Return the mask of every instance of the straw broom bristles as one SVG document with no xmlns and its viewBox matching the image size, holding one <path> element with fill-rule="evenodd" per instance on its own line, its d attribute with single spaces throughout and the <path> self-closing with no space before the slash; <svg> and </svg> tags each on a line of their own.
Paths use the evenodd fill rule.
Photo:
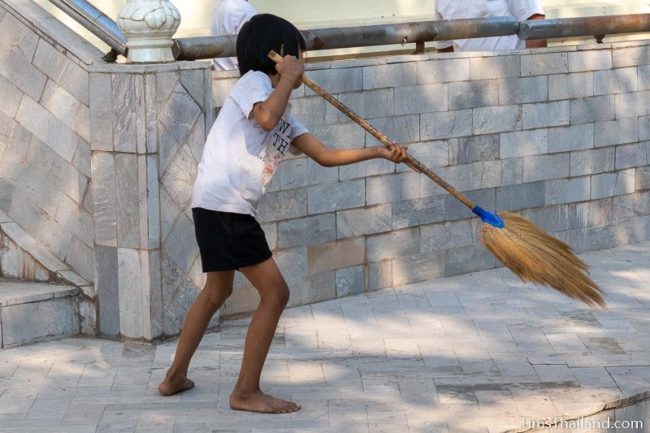
<svg viewBox="0 0 650 433">
<path fill-rule="evenodd" d="M 521 216 L 508 212 L 498 212 L 506 227 L 502 228 L 495 227 L 485 223 L 481 235 L 486 248 L 523 281 L 547 285 L 574 299 L 578 299 L 590 305 L 605 306 L 601 290 L 595 282 L 589 277 L 587 265 L 571 251 L 570 246 L 548 234 L 531 222 Z"/>
</svg>

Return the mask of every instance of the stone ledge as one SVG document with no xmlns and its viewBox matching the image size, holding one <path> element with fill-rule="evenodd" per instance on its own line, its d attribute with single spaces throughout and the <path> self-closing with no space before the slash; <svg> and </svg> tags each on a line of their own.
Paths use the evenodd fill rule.
<svg viewBox="0 0 650 433">
<path fill-rule="evenodd" d="M 81 290 L 73 286 L 59 285 L 55 285 L 43 283 L 36 283 L 5 281 L 0 281 L 0 307 L 21 304 L 31 303 L 77 295 Z"/>
</svg>

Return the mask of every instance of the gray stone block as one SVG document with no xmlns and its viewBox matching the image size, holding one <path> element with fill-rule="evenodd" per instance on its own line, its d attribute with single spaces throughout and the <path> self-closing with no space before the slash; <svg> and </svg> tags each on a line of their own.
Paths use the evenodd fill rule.
<svg viewBox="0 0 650 433">
<path fill-rule="evenodd" d="M 11 207 L 11 204 L 15 189 L 13 185 L 5 180 L 0 178 L 0 209 L 7 210 Z"/>
<path fill-rule="evenodd" d="M 521 56 L 521 76 L 531 76 L 567 73 L 569 72 L 569 66 L 568 53 L 556 53 L 542 54 L 536 52 L 530 55 L 525 55 Z"/>
<path fill-rule="evenodd" d="M 647 60 L 650 55 L 650 47 L 642 45 L 641 46 L 617 48 L 612 51 L 612 65 L 614 68 L 618 68 L 643 65 L 647 65 Z"/>
<path fill-rule="evenodd" d="M 470 79 L 470 61 L 468 58 L 452 59 L 447 59 L 435 58 L 428 61 L 418 63 L 418 84 L 460 81 L 466 81 Z"/>
<path fill-rule="evenodd" d="M 308 208 L 309 214 L 316 214 L 364 206 L 365 202 L 365 184 L 364 180 L 353 180 L 351 181 L 340 182 L 328 184 L 312 186 L 307 189 L 308 203 Z"/>
<path fill-rule="evenodd" d="M 515 55 L 501 55 L 482 57 L 470 57 L 470 69 L 471 75 L 469 79 L 473 80 L 496 79 L 501 79 L 505 77 L 519 77 L 521 69 L 521 56 Z M 466 78 L 459 77 L 454 80 L 462 81 L 466 81 Z"/>
<path fill-rule="evenodd" d="M 523 182 L 534 182 L 552 179 L 564 178 L 569 176 L 570 164 L 570 158 L 568 154 L 560 154 L 556 155 L 546 155 L 532 156 L 524 158 Z"/>
<path fill-rule="evenodd" d="M 650 65 L 638 66 L 638 90 L 650 90 Z"/>
<path fill-rule="evenodd" d="M 0 111 L 4 112 L 9 118 L 13 118 L 16 114 L 21 100 L 23 96 L 23 92 L 0 74 L 0 94 L 3 96 L 0 100 Z"/>
<path fill-rule="evenodd" d="M 573 177 L 612 171 L 614 170 L 615 156 L 615 148 L 611 147 L 606 148 L 582 151 L 575 152 L 571 152 L 570 157 L 570 176 Z"/>
<path fill-rule="evenodd" d="M 543 229 L 549 232 L 559 232 L 581 227 L 586 225 L 586 218 L 580 218 L 576 204 L 565 204 L 561 205 L 540 207 L 533 209 L 524 209 L 523 216 L 539 226 Z"/>
<path fill-rule="evenodd" d="M 194 226 L 192 222 L 187 216 L 183 215 L 176 222 L 169 235 L 164 241 L 163 251 L 183 272 L 188 273 L 192 264 L 198 255 L 198 250 L 195 239 Z"/>
<path fill-rule="evenodd" d="M 466 109 L 480 107 L 495 105 L 499 105 L 499 82 L 496 80 L 477 80 L 479 81 L 459 82 L 450 83 L 448 89 L 449 94 L 448 99 L 450 110 Z"/>
<path fill-rule="evenodd" d="M 445 220 L 455 220 L 473 217 L 475 215 L 467 207 L 452 196 L 445 196 Z M 467 192 L 465 195 L 476 204 L 487 210 L 491 210 L 495 209 L 496 203 L 496 188 L 489 188 L 491 189 L 486 189 L 471 191 Z"/>
<path fill-rule="evenodd" d="M 139 179 L 138 172 L 138 165 L 137 156 L 133 154 L 116 154 L 115 159 L 116 205 L 117 237 L 117 243 L 119 247 L 136 249 L 141 247 L 140 242 L 140 198 L 138 192 L 138 184 L 145 179 Z"/>
<path fill-rule="evenodd" d="M 522 123 L 522 108 L 518 105 L 511 105 L 513 106 L 487 107 L 477 108 L 473 110 L 473 134 L 477 135 L 482 134 L 486 134 L 516 130 L 521 129 Z"/>
<path fill-rule="evenodd" d="M 90 142 L 90 116 L 88 106 L 83 104 L 62 87 L 57 85 L 52 81 L 48 81 L 45 87 L 40 103 L 48 110 L 85 140 Z"/>
<path fill-rule="evenodd" d="M 414 200 L 409 200 L 397 202 L 393 204 L 393 229 L 397 229 L 411 227 L 415 227 L 424 224 L 428 224 L 436 222 L 443 221 L 445 217 L 445 196 L 435 196 Z"/>
<path fill-rule="evenodd" d="M 395 114 L 399 115 L 416 114 L 445 111 L 449 110 L 448 89 L 447 84 L 427 84 L 423 85 L 400 87 L 395 89 Z"/>
<path fill-rule="evenodd" d="M 638 87 L 637 72 L 637 67 L 629 67 L 631 68 L 626 68 L 597 70 L 594 74 L 594 94 L 597 95 L 611 94 L 633 92 L 637 91 Z"/>
<path fill-rule="evenodd" d="M 367 90 L 362 92 L 348 93 L 343 94 L 338 98 L 343 104 L 362 117 L 366 119 L 383 118 L 392 116 L 396 114 L 410 114 L 398 112 L 399 101 L 396 101 L 396 93 L 399 89 L 378 89 L 376 90 Z M 338 112 L 338 123 L 353 122 L 348 116 L 341 112 Z"/>
<path fill-rule="evenodd" d="M 639 136 L 643 133 L 644 128 L 642 119 L 632 118 L 625 118 L 617 120 L 595 123 L 595 147 L 601 147 L 635 142 L 639 140 Z"/>
<path fill-rule="evenodd" d="M 385 232 L 392 230 L 392 204 L 384 204 L 375 206 L 337 212 L 336 223 L 337 238 L 355 237 L 370 234 Z"/>
<path fill-rule="evenodd" d="M 113 141 L 115 150 L 119 152 L 135 153 L 137 150 L 136 124 L 137 120 L 137 111 L 136 107 L 144 106 L 143 101 L 136 96 L 142 89 L 136 90 L 136 76 L 129 74 L 114 74 L 112 77 L 112 83 L 111 87 L 112 91 L 112 117 L 113 125 L 112 129 L 114 134 Z"/>
<path fill-rule="evenodd" d="M 418 160 L 426 166 L 433 169 L 437 167 L 446 166 L 449 164 L 449 145 L 447 141 L 433 141 L 429 142 L 421 142 L 412 144 L 408 146 L 408 153 L 414 158 Z M 404 164 L 396 165 L 397 170 L 406 172 L 412 170 Z"/>
<path fill-rule="evenodd" d="M 342 68 L 338 69 L 332 69 L 314 70 L 309 72 L 310 78 L 332 94 L 360 91 L 363 89 L 363 70 L 360 68 Z M 311 96 L 315 93 L 310 89 L 305 89 L 305 96 Z"/>
<path fill-rule="evenodd" d="M 465 164 L 480 161 L 495 160 L 499 159 L 500 145 L 500 134 L 482 135 L 449 140 L 449 164 L 455 165 L 460 164 Z"/>
<path fill-rule="evenodd" d="M 447 250 L 455 248 L 468 246 L 477 241 L 481 224 L 478 218 L 472 219 L 434 224 L 422 226 L 420 230 L 421 242 L 421 249 L 422 253 L 428 253 Z"/>
<path fill-rule="evenodd" d="M 549 128 L 548 133 L 548 149 L 550 153 L 571 151 L 576 150 L 589 149 L 594 147 L 594 125 L 590 123 L 582 125 L 574 125 L 566 127 L 554 128 Z"/>
<path fill-rule="evenodd" d="M 65 258 L 65 262 L 70 265 L 70 267 L 88 281 L 93 281 L 95 278 L 95 253 L 93 248 L 73 237 L 70 245 L 66 252 Z"/>
<path fill-rule="evenodd" d="M 5 348 L 21 345 L 58 337 L 67 337 L 79 334 L 80 328 L 77 311 L 75 306 L 76 302 L 72 296 L 44 301 L 10 305 L 2 307 L 2 342 Z"/>
<path fill-rule="evenodd" d="M 322 244 L 311 245 L 308 249 L 308 271 L 309 275 L 314 275 L 323 272 L 359 265 L 365 263 L 366 249 L 364 238 L 358 239 L 348 239 Z"/>
<path fill-rule="evenodd" d="M 532 129 L 568 125 L 572 119 L 570 116 L 570 105 L 569 101 L 558 101 L 558 102 L 527 104 L 523 104 L 523 129 Z"/>
<path fill-rule="evenodd" d="M 131 338 L 144 338 L 144 327 L 143 292 L 144 288 L 141 283 L 142 273 L 142 268 L 138 251 L 134 249 L 124 248 L 118 248 L 117 252 L 118 266 L 118 273 L 120 320 L 120 331 L 121 335 Z"/>
<path fill-rule="evenodd" d="M 321 142 L 328 147 L 337 148 L 348 148 L 352 147 L 356 148 L 363 147 L 365 142 L 365 131 L 354 123 L 346 123 L 344 124 L 324 125 L 317 127 L 312 130 L 313 134 L 318 137 Z"/>
<path fill-rule="evenodd" d="M 96 264 L 96 277 L 95 282 L 99 307 L 99 331 L 100 335 L 116 336 L 120 334 L 120 317 L 119 294 L 118 269 L 117 248 L 95 246 Z"/>
<path fill-rule="evenodd" d="M 634 144 L 616 146 L 616 170 L 642 166 L 648 164 L 647 148 L 645 143 L 638 143 Z"/>
<path fill-rule="evenodd" d="M 500 134 L 500 156 L 502 159 L 534 155 L 543 154 L 548 152 L 548 133 L 547 129 L 536 129 L 538 130 L 509 132 Z"/>
<path fill-rule="evenodd" d="M 650 104 L 649 100 L 650 96 L 650 91 L 638 91 L 640 92 L 618 94 L 614 95 L 615 99 L 615 109 L 616 119 L 640 117 L 650 115 Z"/>
<path fill-rule="evenodd" d="M 636 190 L 639 191 L 646 190 L 650 189 L 650 167 L 646 166 L 647 167 L 640 167 L 636 169 Z"/>
<path fill-rule="evenodd" d="M 581 178 L 564 179 L 550 180 L 546 181 L 546 205 L 553 205 L 579 202 L 590 200 L 590 177 L 579 177 Z"/>
<path fill-rule="evenodd" d="M 417 67 L 418 63 L 409 62 L 407 63 L 397 63 L 384 65 L 380 65 L 362 68 L 363 74 L 363 86 L 364 90 L 382 88 L 399 88 L 405 86 L 413 85 L 417 83 L 418 74 Z"/>
<path fill-rule="evenodd" d="M 15 48 L 19 49 L 25 59 L 29 60 L 33 58 L 39 38 L 39 36 L 30 26 L 26 25 L 12 14 L 10 14 L 3 17 L 1 24 L 5 34 L 2 42 L 5 47 L 10 48 Z"/>
<path fill-rule="evenodd" d="M 339 167 L 339 177 L 341 181 L 353 179 L 365 178 L 373 176 L 395 173 L 396 165 L 392 161 L 374 158 L 369 160 L 353 164 L 345 165 Z"/>
<path fill-rule="evenodd" d="M 518 78 L 514 77 L 499 80 L 499 103 L 505 105 L 526 103 L 539 102 L 545 101 L 549 99 L 549 93 L 551 89 L 549 82 L 554 76 L 552 75 L 548 77 L 544 76 Z"/>
<path fill-rule="evenodd" d="M 606 173 L 592 176 L 591 181 L 591 199 L 599 199 L 619 195 L 635 193 L 635 174 L 636 170 L 634 168 L 611 173 Z"/>
<path fill-rule="evenodd" d="M 269 222 L 292 218 L 298 218 L 307 215 L 307 191 L 303 188 L 274 192 L 265 194 L 260 200 L 258 207 L 258 218 L 260 222 Z"/>
<path fill-rule="evenodd" d="M 278 248 L 289 248 L 299 246 L 303 246 L 315 243 L 322 243 L 331 241 L 336 239 L 336 220 L 333 213 L 329 213 L 320 215 L 278 222 L 278 235 L 277 244 Z"/>
<path fill-rule="evenodd" d="M 194 127 L 203 128 L 202 123 L 203 123 L 202 110 L 192 98 L 185 90 L 180 83 L 177 82 L 172 96 L 158 107 L 158 117 L 160 161 L 160 170 L 164 171 L 174 156 L 178 147 L 184 143 Z M 136 100 L 142 95 L 136 94 L 134 98 Z"/>
<path fill-rule="evenodd" d="M 506 186 L 516 184 L 523 182 L 523 166 L 524 158 L 509 158 L 501 160 L 502 164 L 502 170 L 501 185 Z"/>
<path fill-rule="evenodd" d="M 336 270 L 335 276 L 336 296 L 339 297 L 363 293 L 365 288 L 365 266 L 352 266 L 354 267 L 345 268 Z"/>
<path fill-rule="evenodd" d="M 66 162 L 71 162 L 78 146 L 83 144 L 79 136 L 72 130 L 48 111 L 29 97 L 24 97 L 19 108 L 15 119 L 43 142 L 49 146 L 63 158 Z"/>
<path fill-rule="evenodd" d="M 570 111 L 571 119 L 571 123 L 575 124 L 606 121 L 614 120 L 616 116 L 615 99 L 614 95 L 605 95 L 586 98 L 579 98 L 571 100 L 571 107 Z"/>
<path fill-rule="evenodd" d="M 368 264 L 368 291 L 373 291 L 393 286 L 392 285 L 392 261 L 388 259 L 378 262 Z"/>
<path fill-rule="evenodd" d="M 560 100 L 586 97 L 590 97 L 594 95 L 594 76 L 593 72 L 588 72 L 584 73 L 579 73 L 552 75 L 548 77 L 549 82 L 548 86 L 549 94 L 549 100 Z"/>
<path fill-rule="evenodd" d="M 335 271 L 328 271 L 310 276 L 310 290 L 305 290 L 300 293 L 300 305 L 310 304 L 333 299 L 337 297 L 336 290 L 336 275 Z"/>
<path fill-rule="evenodd" d="M 535 208 L 544 206 L 545 202 L 545 182 L 531 182 L 522 184 L 501 187 L 497 188 L 496 197 L 496 209 L 500 211 L 515 211 L 525 209 Z"/>
<path fill-rule="evenodd" d="M 369 206 L 377 204 L 396 202 L 404 200 L 411 200 L 421 198 L 421 178 L 419 174 L 408 172 L 398 174 L 366 178 L 366 205 Z"/>
<path fill-rule="evenodd" d="M 445 264 L 446 256 L 445 252 L 436 252 L 434 253 L 426 253 L 394 258 L 392 262 L 393 285 L 397 287 L 402 285 L 409 284 L 441 277 L 445 275 Z"/>
<path fill-rule="evenodd" d="M 441 171 L 441 177 L 451 184 L 459 190 L 464 191 L 474 190 L 499 186 L 501 181 L 501 173 L 502 165 L 500 161 L 483 161 L 469 164 L 448 167 Z M 422 179 L 427 182 L 422 187 L 423 196 L 436 195 L 434 194 L 427 194 L 427 187 L 431 188 L 435 188 L 434 191 L 443 190 L 427 178 Z"/>
<path fill-rule="evenodd" d="M 16 87 L 28 95 L 33 99 L 38 100 L 44 87 L 47 77 L 31 63 L 30 58 L 26 58 L 23 53 L 19 48 L 12 48 L 6 49 L 3 47 L 0 51 L 0 76 L 3 76 Z"/>
<path fill-rule="evenodd" d="M 91 73 L 89 76 L 89 85 L 90 89 L 89 99 L 90 103 L 89 110 L 90 122 L 93 126 L 90 130 L 90 142 L 93 150 L 113 151 L 113 125 L 112 102 L 112 80 L 110 74 Z"/>
<path fill-rule="evenodd" d="M 338 180 L 338 172 L 337 168 L 327 167 L 323 167 L 310 158 L 294 158 L 283 161 L 277 174 L 280 179 L 280 188 L 285 189 L 300 188 L 313 185 L 334 182 Z"/>
<path fill-rule="evenodd" d="M 94 211 L 93 211 L 95 226 L 95 243 L 102 246 L 111 247 L 117 247 L 117 203 L 115 161 L 112 154 L 100 152 L 95 152 L 92 159 L 92 167 L 93 175 L 92 192 Z"/>
<path fill-rule="evenodd" d="M 480 244 L 457 248 L 446 251 L 445 258 L 445 276 L 450 276 L 490 269 L 496 267 L 496 259 L 491 253 Z"/>
<path fill-rule="evenodd" d="M 612 55 L 610 50 L 587 50 L 568 53 L 569 67 L 569 72 L 596 71 L 607 69 L 611 69 L 613 64 Z"/>
<path fill-rule="evenodd" d="M 422 114 L 420 121 L 420 140 L 432 140 L 456 137 L 468 136 L 472 134 L 472 110 L 460 110 L 447 112 Z"/>
<path fill-rule="evenodd" d="M 370 119 L 370 124 L 376 128 L 392 140 L 399 143 L 413 143 L 419 141 L 420 123 L 420 117 L 418 113 L 414 115 L 400 116 L 395 116 L 390 118 L 380 119 Z M 384 145 L 369 133 L 366 133 L 366 147 Z"/>
<path fill-rule="evenodd" d="M 177 153 L 173 156 L 166 170 L 163 174 L 160 182 L 167 190 L 173 200 L 179 208 L 184 209 L 189 206 L 191 199 L 194 181 L 197 174 L 197 163 L 187 145 L 184 145 L 179 148 Z M 146 171 L 142 176 L 141 182 L 145 181 Z M 158 175 L 153 178 L 157 179 Z"/>
<path fill-rule="evenodd" d="M 367 237 L 367 262 L 378 262 L 387 259 L 416 254 L 420 253 L 420 237 L 418 228 L 409 228 L 411 229 L 397 230 L 389 233 L 373 235 Z"/>
<path fill-rule="evenodd" d="M 73 95 L 85 105 L 89 105 L 89 74 L 85 69 L 73 60 L 55 48 L 43 39 L 40 39 L 34 57 L 33 64 Z"/>
</svg>

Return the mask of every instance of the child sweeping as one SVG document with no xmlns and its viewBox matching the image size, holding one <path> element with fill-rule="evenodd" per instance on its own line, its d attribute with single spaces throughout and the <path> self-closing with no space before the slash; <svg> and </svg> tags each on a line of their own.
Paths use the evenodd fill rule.
<svg viewBox="0 0 650 433">
<path fill-rule="evenodd" d="M 289 101 L 290 93 L 300 85 L 304 67 L 302 55 L 306 45 L 301 33 L 288 21 L 270 14 L 255 15 L 241 28 L 237 41 L 237 55 L 241 77 L 228 96 L 207 138 L 194 187 L 192 203 L 193 215 L 203 270 L 207 275 L 206 284 L 187 314 L 173 362 L 159 388 L 161 394 L 170 395 L 190 389 L 195 385 L 187 376 L 190 361 L 212 318 L 232 292 L 234 272 L 240 270 L 258 291 L 261 301 L 252 317 L 245 341 L 243 358 L 238 379 L 229 401 L 231 409 L 270 413 L 285 413 L 300 410 L 300 405 L 262 393 L 260 386 L 260 377 L 280 316 L 289 299 L 289 289 L 271 253 L 260 225 L 255 219 L 257 204 L 286 153 L 303 153 L 323 166 L 338 166 L 376 158 L 383 158 L 398 163 L 406 159 L 406 150 L 401 146 L 346 149 L 332 149 L 325 146 L 290 113 Z M 283 60 L 277 65 L 267 57 L 271 49 L 284 54 Z"/>
</svg>

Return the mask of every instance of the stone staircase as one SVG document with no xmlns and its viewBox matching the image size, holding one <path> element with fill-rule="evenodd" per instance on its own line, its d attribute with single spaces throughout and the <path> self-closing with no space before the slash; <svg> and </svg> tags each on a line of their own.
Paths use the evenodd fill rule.
<svg viewBox="0 0 650 433">
<path fill-rule="evenodd" d="M 81 288 L 64 282 L 61 273 L 48 268 L 25 251 L 16 241 L 29 241 L 29 236 L 16 227 L 6 226 L 13 223 L 6 222 L 0 225 L 0 349 L 18 346 L 56 338 L 69 337 L 80 333 L 80 312 Z M 9 228 L 13 238 L 2 228 Z"/>
<path fill-rule="evenodd" d="M 8 281 L 0 279 L 0 348 L 6 348 L 28 344 L 50 339 L 67 337 L 79 334 L 80 330 L 78 297 L 80 292 L 79 288 L 68 285 L 49 284 L 42 282 Z"/>
</svg>

